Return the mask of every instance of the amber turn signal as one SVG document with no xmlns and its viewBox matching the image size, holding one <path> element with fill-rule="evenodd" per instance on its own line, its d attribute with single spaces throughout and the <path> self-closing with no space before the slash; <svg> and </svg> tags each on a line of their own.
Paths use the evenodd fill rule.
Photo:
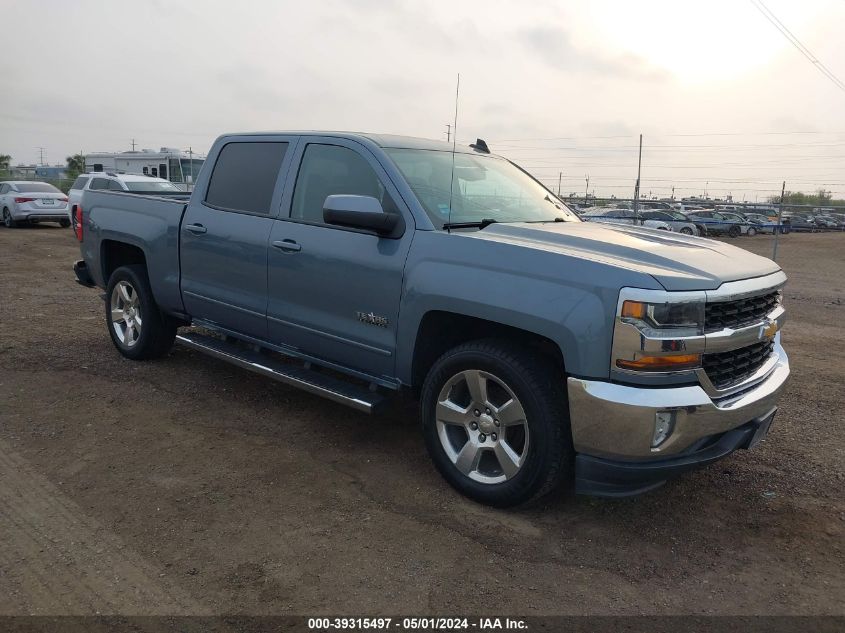
<svg viewBox="0 0 845 633">
<path fill-rule="evenodd" d="M 646 316 L 647 304 L 643 302 L 627 300 L 623 304 L 621 312 L 622 317 L 642 319 Z"/>
<path fill-rule="evenodd" d="M 687 354 L 685 355 L 659 356 L 647 356 L 634 360 L 617 359 L 616 364 L 619 368 L 631 370 L 655 372 L 666 371 L 677 371 L 696 368 L 700 366 L 701 358 L 700 354 Z"/>
</svg>

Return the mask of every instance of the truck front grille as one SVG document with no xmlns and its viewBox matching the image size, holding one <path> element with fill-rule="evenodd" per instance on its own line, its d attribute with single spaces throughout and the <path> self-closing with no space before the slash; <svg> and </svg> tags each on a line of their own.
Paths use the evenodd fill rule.
<svg viewBox="0 0 845 633">
<path fill-rule="evenodd" d="M 749 297 L 737 300 L 707 303 L 705 307 L 705 329 L 709 332 L 718 331 L 724 328 L 730 328 L 734 329 L 761 321 L 763 317 L 773 310 L 778 302 L 778 291 L 774 291 L 767 294 L 754 297 Z"/>
<path fill-rule="evenodd" d="M 702 362 L 703 367 L 712 384 L 718 389 L 723 389 L 741 382 L 749 377 L 761 367 L 773 352 L 773 341 L 764 341 L 740 349 L 714 354 L 704 354 Z"/>
</svg>

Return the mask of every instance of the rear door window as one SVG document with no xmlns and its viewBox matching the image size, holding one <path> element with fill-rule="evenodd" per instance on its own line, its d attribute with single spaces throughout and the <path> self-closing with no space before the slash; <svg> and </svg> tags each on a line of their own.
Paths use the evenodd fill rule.
<svg viewBox="0 0 845 633">
<path fill-rule="evenodd" d="M 93 178 L 89 189 L 94 190 L 107 190 L 109 187 L 109 180 L 104 178 Z"/>
<path fill-rule="evenodd" d="M 121 182 L 119 182 L 115 180 L 110 180 L 109 183 L 108 189 L 112 191 L 124 191 L 124 189 L 120 183 Z"/>
<path fill-rule="evenodd" d="M 230 142 L 221 149 L 213 169 L 205 199 L 205 204 L 219 209 L 265 215 L 271 215 L 270 207 L 281 165 L 288 147 L 288 142 Z"/>
</svg>

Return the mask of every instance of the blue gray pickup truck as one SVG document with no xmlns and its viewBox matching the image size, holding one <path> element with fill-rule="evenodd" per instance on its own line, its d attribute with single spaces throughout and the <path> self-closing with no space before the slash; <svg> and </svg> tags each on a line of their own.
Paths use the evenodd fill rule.
<svg viewBox="0 0 845 633">
<path fill-rule="evenodd" d="M 435 466 L 453 487 L 475 500 L 497 506 L 521 505 L 563 484 L 588 495 L 623 496 L 651 490 L 673 476 L 753 446 L 769 431 L 790 366 L 781 344 L 783 271 L 772 261 L 718 241 L 639 227 L 582 222 L 563 202 L 518 166 L 491 153 L 483 141 L 455 150 L 445 143 L 397 136 L 318 132 L 228 134 L 216 140 L 188 202 L 107 191 L 86 191 L 73 219 L 83 258 L 73 266 L 79 283 L 104 289 L 106 327 L 118 352 L 133 360 L 166 356 L 174 342 L 365 412 L 375 411 L 392 394 L 406 389 L 420 399 L 422 435 Z"/>
</svg>

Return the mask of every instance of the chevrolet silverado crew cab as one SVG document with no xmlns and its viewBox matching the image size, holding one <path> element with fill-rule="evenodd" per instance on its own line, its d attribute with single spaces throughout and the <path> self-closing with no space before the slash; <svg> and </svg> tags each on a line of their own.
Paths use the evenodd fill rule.
<svg viewBox="0 0 845 633">
<path fill-rule="evenodd" d="M 79 283 L 104 289 L 106 327 L 118 352 L 133 360 L 163 357 L 176 343 L 366 412 L 376 410 L 391 393 L 407 389 L 419 397 L 423 438 L 437 470 L 460 492 L 483 503 L 506 507 L 529 501 L 564 483 L 583 493 L 617 497 L 651 490 L 675 475 L 755 445 L 768 433 L 789 368 L 779 332 L 785 320 L 780 294 L 787 277 L 773 261 L 717 241 L 643 227 L 582 222 L 563 202 L 518 166 L 491 153 L 483 141 L 455 150 L 446 143 L 404 137 L 347 133 L 291 132 L 226 135 L 216 140 L 189 201 L 87 189 L 75 213 L 83 258 L 74 266 Z"/>
</svg>

